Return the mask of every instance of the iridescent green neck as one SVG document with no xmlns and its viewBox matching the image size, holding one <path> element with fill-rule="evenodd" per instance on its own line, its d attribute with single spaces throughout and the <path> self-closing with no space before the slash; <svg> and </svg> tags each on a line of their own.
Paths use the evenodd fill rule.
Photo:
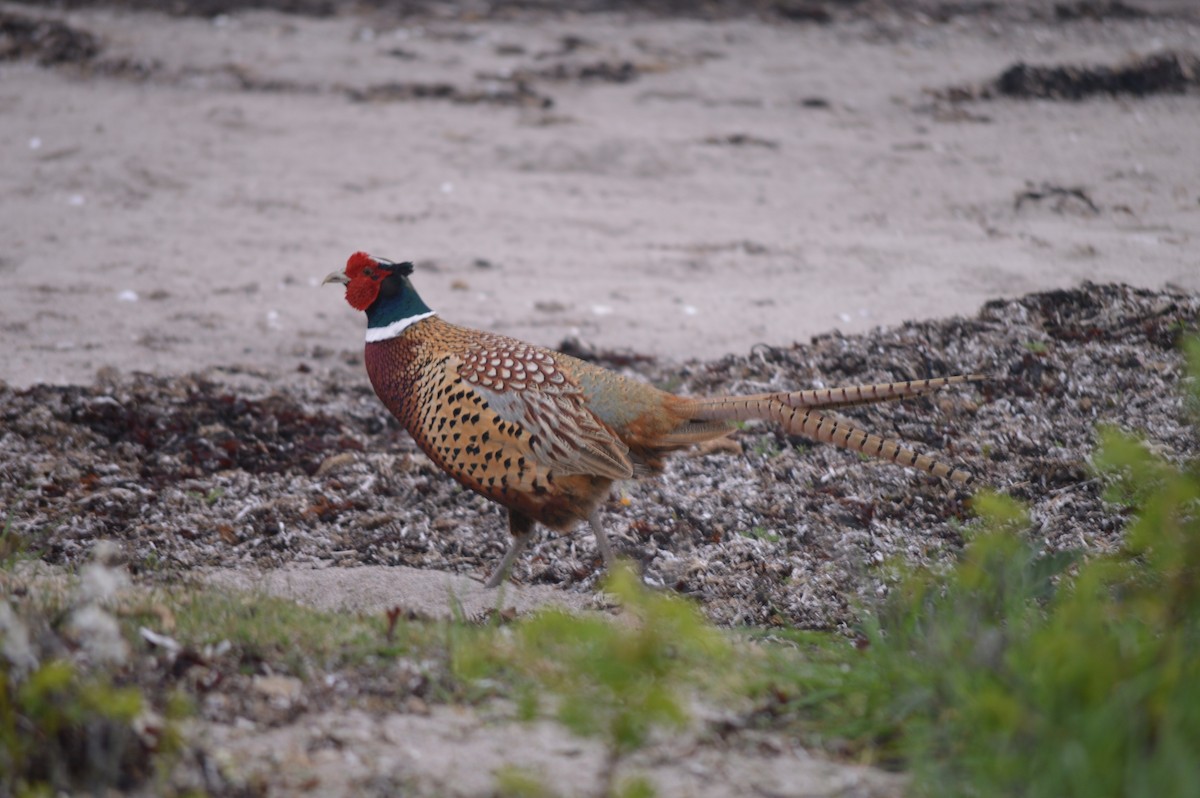
<svg viewBox="0 0 1200 798">
<path fill-rule="evenodd" d="M 366 333 L 366 341 L 380 341 L 399 336 L 407 327 L 434 314 L 416 292 L 407 278 L 400 278 L 400 287 L 396 289 L 386 283 L 378 298 L 367 310 L 368 325 Z M 392 282 L 395 278 L 389 278 L 387 282 Z"/>
</svg>

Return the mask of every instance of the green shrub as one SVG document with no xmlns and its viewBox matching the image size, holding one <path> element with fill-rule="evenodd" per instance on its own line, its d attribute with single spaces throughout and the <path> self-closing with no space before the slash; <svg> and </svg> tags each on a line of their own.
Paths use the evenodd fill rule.
<svg viewBox="0 0 1200 798">
<path fill-rule="evenodd" d="M 626 615 L 616 620 L 597 615 L 577 615 L 557 610 L 545 610 L 503 632 L 458 651 L 456 667 L 465 678 L 476 679 L 501 673 L 516 679 L 521 716 L 528 720 L 537 717 L 548 702 L 556 719 L 575 735 L 601 739 L 608 755 L 598 795 L 652 796 L 653 790 L 647 782 L 634 777 L 617 789 L 616 775 L 623 757 L 645 745 L 656 729 L 680 727 L 688 721 L 689 688 L 699 683 L 709 671 L 721 672 L 729 656 L 729 642 L 703 619 L 692 605 L 677 597 L 648 591 L 628 567 L 619 565 L 609 577 L 604 588 L 619 601 Z"/>
<path fill-rule="evenodd" d="M 128 787 L 150 776 L 146 757 L 147 751 L 135 729 L 135 721 L 143 711 L 143 699 L 138 689 L 118 686 L 108 673 L 84 674 L 68 660 L 56 659 L 44 662 L 26 674 L 17 672 L 5 659 L 0 664 L 0 795 L 38 794 L 85 788 Z"/>
</svg>

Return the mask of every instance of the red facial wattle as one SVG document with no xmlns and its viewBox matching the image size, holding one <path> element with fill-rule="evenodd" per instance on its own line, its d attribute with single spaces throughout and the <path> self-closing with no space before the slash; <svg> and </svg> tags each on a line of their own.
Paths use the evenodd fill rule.
<svg viewBox="0 0 1200 798">
<path fill-rule="evenodd" d="M 364 311 L 372 305 L 378 296 L 382 279 L 390 272 L 381 267 L 376 259 L 364 252 L 356 252 L 348 259 L 345 271 L 346 276 L 349 280 L 346 286 L 346 298 L 348 303 L 357 310 Z"/>
</svg>

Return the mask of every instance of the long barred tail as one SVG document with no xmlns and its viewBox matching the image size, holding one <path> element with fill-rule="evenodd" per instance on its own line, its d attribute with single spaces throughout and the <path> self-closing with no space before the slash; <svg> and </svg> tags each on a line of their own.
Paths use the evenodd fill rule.
<svg viewBox="0 0 1200 798">
<path fill-rule="evenodd" d="M 849 388 L 812 391 L 798 391 L 793 394 L 766 394 L 759 396 L 726 396 L 696 400 L 689 409 L 692 422 L 710 421 L 743 421 L 753 419 L 776 422 L 788 432 L 897 463 L 919 469 L 957 485 L 970 485 L 974 478 L 967 470 L 953 467 L 907 448 L 904 444 L 876 436 L 855 426 L 830 418 L 799 402 L 801 398 L 824 403 L 822 407 L 850 407 L 871 402 L 883 402 L 925 394 L 949 384 L 972 382 L 980 377 L 965 376 Z M 789 397 L 798 405 L 794 407 L 779 400 L 779 396 Z"/>
<path fill-rule="evenodd" d="M 790 407 L 848 408 L 863 405 L 895 401 L 924 396 L 951 385 L 985 381 L 986 376 L 978 374 L 969 374 L 930 379 L 821 389 L 811 389 L 792 392 L 779 392 L 737 397 L 742 399 L 775 401 Z M 722 402 L 725 396 L 714 399 L 697 399 L 697 404 L 702 406 L 707 402 Z"/>
<path fill-rule="evenodd" d="M 809 409 L 804 411 L 798 424 L 788 424 L 789 433 L 799 426 L 798 433 L 854 451 L 861 452 L 903 465 L 911 466 L 958 485 L 967 486 L 974 481 L 973 475 L 964 469 L 953 467 L 907 448 L 895 441 L 885 439 L 845 423 L 835 420 Z"/>
</svg>

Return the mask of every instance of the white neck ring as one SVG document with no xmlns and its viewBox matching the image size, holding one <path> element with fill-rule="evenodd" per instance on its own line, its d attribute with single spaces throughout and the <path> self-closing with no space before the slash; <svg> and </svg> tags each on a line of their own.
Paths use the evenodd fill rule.
<svg viewBox="0 0 1200 798">
<path fill-rule="evenodd" d="M 397 337 L 410 326 L 420 321 L 435 315 L 435 311 L 430 311 L 393 322 L 383 327 L 367 327 L 365 338 L 366 342 L 378 342 Z"/>
</svg>

